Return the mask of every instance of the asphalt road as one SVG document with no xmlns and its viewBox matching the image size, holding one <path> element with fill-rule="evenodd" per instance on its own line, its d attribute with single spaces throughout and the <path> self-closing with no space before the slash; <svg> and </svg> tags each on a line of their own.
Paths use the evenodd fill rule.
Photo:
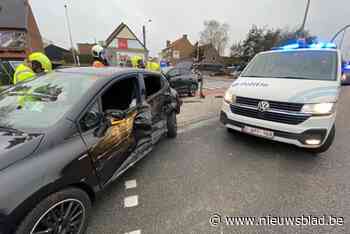
<svg viewBox="0 0 350 234">
<path fill-rule="evenodd" d="M 207 89 L 226 89 L 231 85 L 234 80 L 232 79 L 228 79 L 216 77 L 217 78 L 210 77 L 206 77 L 204 80 L 204 88 Z"/>
<path fill-rule="evenodd" d="M 296 147 L 239 134 L 232 135 L 226 132 L 217 119 L 204 122 L 182 130 L 177 139 L 173 140 L 166 139 L 160 142 L 152 153 L 115 182 L 94 205 L 87 233 L 133 233 L 165 234 L 190 233 L 328 233 L 350 233 L 350 122 L 350 87 L 344 88 L 339 106 L 336 141 L 328 152 L 318 156 L 311 155 Z M 339 226 L 228 226 L 222 223 L 213 228 L 209 223 L 209 217 L 217 212 L 223 216 L 252 216 L 256 217 L 275 216 L 317 216 L 330 215 L 344 218 L 345 225 Z M 126 180 L 131 188 L 126 189 L 125 184 Z"/>
</svg>

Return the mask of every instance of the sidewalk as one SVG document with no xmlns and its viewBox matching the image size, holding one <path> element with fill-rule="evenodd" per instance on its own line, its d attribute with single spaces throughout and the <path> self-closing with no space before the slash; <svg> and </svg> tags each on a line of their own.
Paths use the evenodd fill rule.
<svg viewBox="0 0 350 234">
<path fill-rule="evenodd" d="M 217 117 L 219 117 L 223 99 L 213 96 L 208 96 L 204 99 L 200 99 L 199 96 L 191 98 L 183 98 L 183 104 L 181 109 L 181 113 L 177 117 L 178 123 L 178 127 L 181 128 L 191 124 L 206 120 Z"/>
</svg>

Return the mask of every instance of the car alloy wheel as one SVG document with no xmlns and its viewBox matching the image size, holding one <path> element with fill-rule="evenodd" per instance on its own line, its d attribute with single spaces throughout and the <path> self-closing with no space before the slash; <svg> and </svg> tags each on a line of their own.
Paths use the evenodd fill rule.
<svg viewBox="0 0 350 234">
<path fill-rule="evenodd" d="M 73 234 L 80 233 L 84 225 L 84 222 L 86 218 L 86 213 L 85 208 L 82 202 L 78 200 L 74 199 L 67 199 L 57 203 L 44 213 L 35 224 L 30 234 L 42 234 L 46 233 L 61 234 Z"/>
</svg>

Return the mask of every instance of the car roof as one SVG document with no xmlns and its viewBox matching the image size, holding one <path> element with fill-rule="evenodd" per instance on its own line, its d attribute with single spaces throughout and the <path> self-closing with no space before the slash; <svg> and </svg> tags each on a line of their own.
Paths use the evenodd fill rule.
<svg viewBox="0 0 350 234">
<path fill-rule="evenodd" d="M 80 74 L 90 76 L 96 76 L 108 79 L 111 79 L 117 77 L 117 76 L 132 73 L 138 72 L 142 71 L 138 69 L 127 68 L 107 67 L 102 68 L 86 67 L 74 67 L 70 68 L 64 68 L 55 70 L 58 72 Z"/>
<path fill-rule="evenodd" d="M 102 79 L 108 81 L 115 78 L 119 76 L 126 75 L 132 73 L 143 73 L 159 75 L 160 74 L 159 72 L 155 72 L 149 71 L 142 69 L 130 68 L 110 67 L 97 68 L 93 67 L 72 67 L 70 68 L 63 68 L 55 70 L 56 72 L 80 74 L 90 76 L 96 76 L 104 78 L 106 79 Z"/>
<path fill-rule="evenodd" d="M 327 51 L 338 52 L 338 49 L 323 49 L 307 48 L 303 48 L 299 49 L 283 49 L 271 50 L 258 53 L 261 54 L 268 54 L 277 53 L 294 52 L 300 52 L 315 51 L 322 52 Z"/>
</svg>

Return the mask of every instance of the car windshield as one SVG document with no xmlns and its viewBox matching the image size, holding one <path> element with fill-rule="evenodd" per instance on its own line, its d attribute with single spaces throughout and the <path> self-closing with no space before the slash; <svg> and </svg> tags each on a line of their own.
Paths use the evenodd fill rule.
<svg viewBox="0 0 350 234">
<path fill-rule="evenodd" d="M 24 131 L 28 129 L 44 129 L 53 125 L 63 117 L 94 83 L 96 79 L 91 79 L 81 74 L 77 74 L 57 72 L 55 72 L 39 77 L 36 79 L 16 86 L 3 93 L 0 96 L 0 127 L 5 128 L 12 128 L 19 129 Z"/>
<path fill-rule="evenodd" d="M 334 51 L 313 51 L 289 51 L 266 53 L 257 55 L 242 74 L 241 77 L 250 77 L 273 78 L 305 79 L 314 80 L 336 80 L 337 68 L 337 53 Z"/>
</svg>

